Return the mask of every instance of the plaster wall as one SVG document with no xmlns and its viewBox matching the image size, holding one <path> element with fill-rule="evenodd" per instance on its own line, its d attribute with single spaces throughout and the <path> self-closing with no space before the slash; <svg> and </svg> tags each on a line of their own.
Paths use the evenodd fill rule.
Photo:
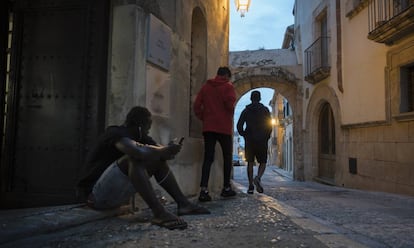
<svg viewBox="0 0 414 248">
<path fill-rule="evenodd" d="M 414 150 L 414 124 L 412 112 L 404 113 L 400 113 L 399 109 L 400 101 L 400 67 L 414 62 L 414 39 L 411 37 L 389 48 L 389 51 L 382 55 L 387 58 L 386 70 L 380 74 L 384 75 L 386 88 L 386 93 L 384 99 L 386 108 L 389 112 L 385 122 L 371 123 L 354 127 L 352 126 L 346 131 L 347 135 L 346 152 L 344 160 L 352 158 L 357 162 L 357 174 L 350 174 L 345 171 L 343 179 L 343 185 L 350 187 L 359 188 L 403 194 L 414 195 L 414 155 L 412 151 Z"/>
<path fill-rule="evenodd" d="M 341 15 L 343 19 L 342 31 L 343 43 L 343 70 L 344 94 L 341 94 L 342 120 L 344 125 L 349 124 L 363 123 L 379 121 L 385 121 L 386 117 L 386 91 L 385 77 L 384 75 L 386 64 L 386 53 L 388 49 L 384 44 L 378 43 L 367 39 L 368 29 L 368 8 L 366 8 L 353 18 L 348 18 L 343 14 Z M 345 2 L 342 1 L 341 8 L 345 10 Z"/>
</svg>

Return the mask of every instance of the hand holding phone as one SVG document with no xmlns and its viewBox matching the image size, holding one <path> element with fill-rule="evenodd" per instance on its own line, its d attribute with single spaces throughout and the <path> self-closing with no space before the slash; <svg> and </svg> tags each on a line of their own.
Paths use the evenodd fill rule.
<svg viewBox="0 0 414 248">
<path fill-rule="evenodd" d="M 181 137 L 180 141 L 179 139 L 179 143 L 181 146 L 184 140 L 184 137 Z"/>
</svg>

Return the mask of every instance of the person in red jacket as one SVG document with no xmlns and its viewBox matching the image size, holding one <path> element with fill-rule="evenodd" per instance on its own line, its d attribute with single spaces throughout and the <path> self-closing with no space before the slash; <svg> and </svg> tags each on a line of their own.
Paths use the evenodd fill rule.
<svg viewBox="0 0 414 248">
<path fill-rule="evenodd" d="M 208 184 L 211 166 L 214 160 L 216 142 L 218 142 L 222 148 L 223 162 L 223 189 L 220 196 L 227 197 L 235 196 L 236 192 L 232 190 L 230 181 L 232 166 L 232 157 L 233 141 L 232 137 L 233 131 L 233 120 L 236 97 L 235 90 L 233 84 L 229 81 L 231 77 L 231 70 L 227 67 L 219 67 L 215 78 L 207 80 L 198 93 L 193 107 L 195 114 L 203 123 L 204 151 L 204 159 L 202 169 L 202 176 L 201 176 L 199 201 L 203 202 L 207 201 L 211 201 L 208 190 Z"/>
</svg>

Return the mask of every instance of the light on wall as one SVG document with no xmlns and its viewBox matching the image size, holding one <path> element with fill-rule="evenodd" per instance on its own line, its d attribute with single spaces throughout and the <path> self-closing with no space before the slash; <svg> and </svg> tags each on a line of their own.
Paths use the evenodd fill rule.
<svg viewBox="0 0 414 248">
<path fill-rule="evenodd" d="M 272 118 L 271 121 L 272 126 L 276 126 L 276 128 L 279 124 L 279 120 L 275 118 Z"/>
<path fill-rule="evenodd" d="M 250 4 L 250 0 L 235 0 L 236 10 L 240 12 L 241 17 L 244 17 L 246 12 L 248 11 Z"/>
</svg>

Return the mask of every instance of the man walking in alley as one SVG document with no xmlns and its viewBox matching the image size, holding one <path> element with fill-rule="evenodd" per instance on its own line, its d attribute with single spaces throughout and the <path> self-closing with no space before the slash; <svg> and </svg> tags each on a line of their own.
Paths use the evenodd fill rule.
<svg viewBox="0 0 414 248">
<path fill-rule="evenodd" d="M 263 193 L 263 188 L 261 184 L 261 178 L 265 171 L 267 160 L 268 140 L 272 131 L 270 111 L 261 102 L 261 96 L 260 92 L 255 90 L 251 92 L 251 96 L 250 98 L 252 103 L 246 106 L 246 107 L 242 112 L 237 123 L 237 129 L 240 135 L 244 137 L 245 141 L 245 149 L 246 159 L 248 163 L 247 172 L 249 183 L 248 193 L 253 194 L 254 189 L 253 182 L 256 187 L 257 192 Z M 255 162 L 255 158 L 259 164 L 259 168 L 256 176 L 253 180 L 253 167 Z"/>
<path fill-rule="evenodd" d="M 194 111 L 196 115 L 203 123 L 204 149 L 204 159 L 202 169 L 202 178 L 201 176 L 199 202 L 212 201 L 208 191 L 208 184 L 211 166 L 214 160 L 216 142 L 219 142 L 222 149 L 223 161 L 223 188 L 221 194 L 222 197 L 228 197 L 235 196 L 236 192 L 232 190 L 230 181 L 232 166 L 232 151 L 233 141 L 232 137 L 233 131 L 233 119 L 236 97 L 235 91 L 234 87 L 230 81 L 231 75 L 231 70 L 227 67 L 220 67 L 215 78 L 207 81 L 200 90 L 194 103 Z"/>
</svg>

